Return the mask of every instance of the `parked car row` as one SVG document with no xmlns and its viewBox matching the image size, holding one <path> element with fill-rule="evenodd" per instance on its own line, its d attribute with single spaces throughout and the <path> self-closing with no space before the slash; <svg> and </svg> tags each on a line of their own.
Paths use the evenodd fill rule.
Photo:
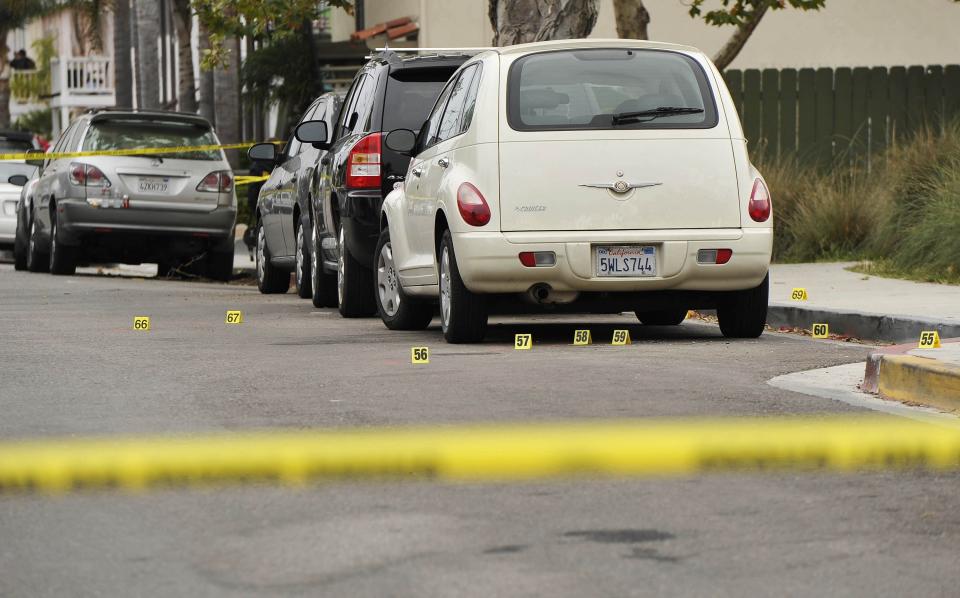
<svg viewBox="0 0 960 598">
<path fill-rule="evenodd" d="M 276 166 L 258 201 L 257 281 L 262 293 L 286 292 L 293 269 L 301 298 L 311 296 L 316 307 L 337 306 L 345 318 L 378 314 L 389 329 L 425 329 L 438 311 L 445 340 L 453 343 L 482 341 L 490 313 L 538 311 L 605 313 L 633 311 L 644 325 L 679 325 L 690 309 L 716 309 L 724 336 L 755 337 L 762 333 L 766 318 L 772 238 L 771 199 L 764 178 L 750 163 L 741 123 L 719 71 L 703 53 L 690 47 L 625 40 L 567 40 L 493 49 L 477 53 L 404 57 L 393 50 L 377 54 L 357 75 L 342 102 L 335 95 L 322 96 L 304 117 L 280 156 L 272 144 L 257 144 L 249 157 Z"/>
<path fill-rule="evenodd" d="M 209 122 L 191 113 L 120 111 L 92 111 L 76 119 L 50 148 L 50 153 L 105 152 L 101 155 L 80 158 L 48 157 L 38 150 L 36 159 L 20 166 L 23 171 L 11 174 L 7 172 L 18 164 L 0 163 L 6 184 L 20 187 L 16 213 L 14 249 L 15 268 L 57 274 L 72 274 L 79 263 L 127 263 L 158 262 L 160 274 L 181 266 L 187 271 L 219 280 L 230 280 L 233 271 L 234 238 L 237 204 L 233 186 L 233 174 L 222 151 L 182 151 L 160 155 L 108 155 L 111 150 L 168 147 L 191 147 L 220 144 Z"/>
</svg>

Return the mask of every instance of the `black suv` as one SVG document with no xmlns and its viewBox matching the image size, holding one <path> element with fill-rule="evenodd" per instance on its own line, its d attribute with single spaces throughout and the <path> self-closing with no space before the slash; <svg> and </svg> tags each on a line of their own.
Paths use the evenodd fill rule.
<svg viewBox="0 0 960 598">
<path fill-rule="evenodd" d="M 403 57 L 400 53 L 388 50 L 374 56 L 357 74 L 346 97 L 332 134 L 328 152 L 321 161 L 322 167 L 312 199 L 315 231 L 313 254 L 316 264 L 313 294 L 323 293 L 323 286 L 335 281 L 340 313 L 347 318 L 375 314 L 374 257 L 380 231 L 379 218 L 383 198 L 406 176 L 410 158 L 389 150 L 381 141 L 387 132 L 402 128 L 419 130 L 447 80 L 470 56 L 463 54 Z"/>
</svg>

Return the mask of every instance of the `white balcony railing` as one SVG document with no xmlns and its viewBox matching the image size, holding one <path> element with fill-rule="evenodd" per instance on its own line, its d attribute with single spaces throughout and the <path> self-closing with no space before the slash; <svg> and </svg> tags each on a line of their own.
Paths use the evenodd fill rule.
<svg viewBox="0 0 960 598">
<path fill-rule="evenodd" d="M 79 106 L 96 107 L 114 105 L 115 90 L 112 63 L 110 57 L 88 56 L 86 57 L 76 57 L 58 58 L 51 60 L 52 81 L 51 86 L 52 106 L 57 107 Z"/>
</svg>

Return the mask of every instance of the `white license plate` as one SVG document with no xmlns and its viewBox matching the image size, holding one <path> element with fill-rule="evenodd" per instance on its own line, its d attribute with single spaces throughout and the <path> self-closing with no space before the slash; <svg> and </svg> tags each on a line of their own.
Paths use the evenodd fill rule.
<svg viewBox="0 0 960 598">
<path fill-rule="evenodd" d="M 597 246 L 596 251 L 596 269 L 597 277 L 653 277 L 657 276 L 656 248 L 652 246 Z"/>
<path fill-rule="evenodd" d="M 140 192 L 164 194 L 168 192 L 169 186 L 169 181 L 165 179 L 155 178 L 149 178 L 141 177 L 138 181 L 138 188 Z"/>
</svg>

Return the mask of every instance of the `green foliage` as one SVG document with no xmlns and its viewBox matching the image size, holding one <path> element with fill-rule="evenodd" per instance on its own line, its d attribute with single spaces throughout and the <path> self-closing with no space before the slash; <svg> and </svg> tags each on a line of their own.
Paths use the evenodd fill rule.
<svg viewBox="0 0 960 598">
<path fill-rule="evenodd" d="M 315 81 L 309 41 L 302 36 L 287 36 L 248 55 L 241 69 L 241 81 L 244 88 L 244 96 L 246 100 L 265 103 L 284 102 L 289 104 L 292 114 L 300 115 L 319 92 L 320 81 Z"/>
<path fill-rule="evenodd" d="M 718 0 L 721 8 L 705 9 L 704 5 L 708 3 L 708 0 L 691 0 L 688 13 L 692 17 L 702 17 L 706 23 L 717 26 L 730 25 L 738 26 L 750 21 L 760 9 L 778 10 L 791 7 L 803 10 L 818 10 L 825 5 L 826 0 Z"/>
<path fill-rule="evenodd" d="M 858 270 L 866 273 L 945 282 L 960 282 L 960 190 L 960 122 L 955 122 L 940 133 L 920 132 L 904 145 L 890 149 L 885 156 L 877 156 L 872 173 L 842 163 L 825 173 L 788 160 L 759 163 L 758 167 L 767 179 L 773 196 L 775 236 L 774 260 L 790 262 L 847 259 L 872 260 Z"/>
<path fill-rule="evenodd" d="M 197 14 L 200 22 L 209 34 L 210 47 L 201 58 L 202 66 L 208 69 L 225 64 L 224 38 L 235 36 L 249 36 L 255 39 L 272 39 L 276 40 L 295 35 L 304 22 L 312 21 L 320 17 L 323 9 L 327 7 L 338 7 L 352 10 L 352 0 L 330 0 L 323 2 L 316 0 L 191 0 L 191 6 Z"/>
<path fill-rule="evenodd" d="M 27 132 L 43 136 L 45 139 L 52 140 L 52 114 L 50 108 L 46 108 L 29 112 L 20 116 L 12 125 L 15 130 Z"/>
</svg>

